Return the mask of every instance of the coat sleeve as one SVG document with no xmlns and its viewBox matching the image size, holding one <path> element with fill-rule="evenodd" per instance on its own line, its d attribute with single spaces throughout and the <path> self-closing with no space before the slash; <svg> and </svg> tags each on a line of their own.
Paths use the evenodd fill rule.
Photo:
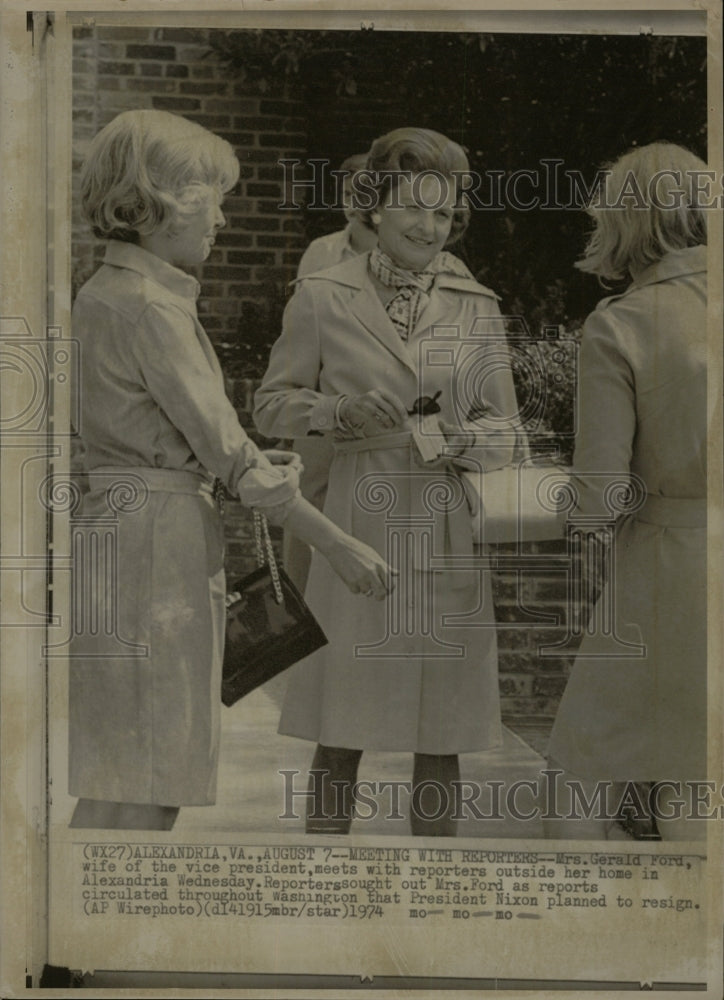
<svg viewBox="0 0 724 1000">
<path fill-rule="evenodd" d="M 471 333 L 464 346 L 465 358 L 456 387 L 460 411 L 464 418 L 460 422 L 464 429 L 473 431 L 475 435 L 474 445 L 465 451 L 460 464 L 490 472 L 512 462 L 517 440 L 522 432 L 518 418 L 518 405 L 512 376 L 509 350 L 505 334 L 504 322 L 496 300 L 475 296 L 475 318 Z"/>
<path fill-rule="evenodd" d="M 309 283 L 302 281 L 284 311 L 282 334 L 273 346 L 267 370 L 260 387 L 255 394 L 254 421 L 261 433 L 269 437 L 291 438 L 304 436 L 311 432 L 329 433 L 334 429 L 336 408 L 343 395 L 326 395 L 319 391 L 319 379 L 322 363 L 319 323 L 314 296 Z"/>
<path fill-rule="evenodd" d="M 620 343 L 620 333 L 612 307 L 597 310 L 589 316 L 583 328 L 578 387 L 578 424 L 573 465 L 573 481 L 578 493 L 578 511 L 587 516 L 602 515 L 609 519 L 616 511 L 615 496 L 629 481 L 634 438 L 636 429 L 636 411 L 634 375 Z"/>
<path fill-rule="evenodd" d="M 158 301 L 147 306 L 131 340 L 131 349 L 143 380 L 150 394 L 174 426 L 183 434 L 195 456 L 207 470 L 221 479 L 228 488 L 251 506 L 276 506 L 294 498 L 297 493 L 298 482 L 286 471 L 273 467 L 243 430 L 233 407 L 223 391 L 198 339 L 193 320 L 170 302 Z"/>
</svg>

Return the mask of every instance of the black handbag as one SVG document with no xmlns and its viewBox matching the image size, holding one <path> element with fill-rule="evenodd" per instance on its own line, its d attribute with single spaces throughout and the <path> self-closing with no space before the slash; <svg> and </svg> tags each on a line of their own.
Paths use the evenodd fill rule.
<svg viewBox="0 0 724 1000">
<path fill-rule="evenodd" d="M 327 638 L 296 587 L 283 569 L 277 566 L 266 519 L 262 514 L 254 510 L 254 526 L 258 569 L 231 585 L 226 599 L 227 617 L 222 679 L 222 703 L 231 706 L 259 686 L 327 643 Z"/>
</svg>

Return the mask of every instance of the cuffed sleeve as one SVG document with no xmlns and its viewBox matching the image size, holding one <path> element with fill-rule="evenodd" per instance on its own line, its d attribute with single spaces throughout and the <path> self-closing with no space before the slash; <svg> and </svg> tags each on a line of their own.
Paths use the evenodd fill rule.
<svg viewBox="0 0 724 1000">
<path fill-rule="evenodd" d="M 309 413 L 309 429 L 325 433 L 332 432 L 339 424 L 338 410 L 345 396 L 341 395 L 332 395 L 328 396 L 322 395 L 311 407 Z"/>
<path fill-rule="evenodd" d="M 256 467 L 247 470 L 240 479 L 237 487 L 239 498 L 246 507 L 272 508 L 280 507 L 299 497 L 299 470 L 291 465 L 272 465 L 261 452 Z"/>
</svg>

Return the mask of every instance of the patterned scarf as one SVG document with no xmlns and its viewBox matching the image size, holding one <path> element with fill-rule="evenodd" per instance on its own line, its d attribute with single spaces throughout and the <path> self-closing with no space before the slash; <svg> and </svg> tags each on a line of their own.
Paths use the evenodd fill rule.
<svg viewBox="0 0 724 1000">
<path fill-rule="evenodd" d="M 370 272 L 385 286 L 398 289 L 397 293 L 390 299 L 385 308 L 391 320 L 403 341 L 407 341 L 414 330 L 421 312 L 429 300 L 429 293 L 437 275 L 441 273 L 449 273 L 469 279 L 474 278 L 465 265 L 454 255 L 445 251 L 438 253 L 421 272 L 412 272 L 397 266 L 392 259 L 377 246 L 370 252 Z"/>
</svg>

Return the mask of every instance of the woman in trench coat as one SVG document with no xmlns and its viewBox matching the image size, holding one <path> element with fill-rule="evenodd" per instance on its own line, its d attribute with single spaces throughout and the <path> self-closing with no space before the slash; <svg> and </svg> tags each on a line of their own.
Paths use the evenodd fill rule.
<svg viewBox="0 0 724 1000">
<path fill-rule="evenodd" d="M 501 737 L 494 617 L 489 574 L 472 566 L 471 518 L 456 473 L 456 462 L 477 461 L 484 468 L 497 468 L 511 461 L 516 403 L 497 297 L 475 281 L 461 262 L 442 248 L 463 232 L 469 215 L 458 182 L 469 166 L 461 148 L 436 132 L 413 128 L 396 130 L 374 142 L 367 165 L 378 201 L 365 215 L 377 231 L 377 249 L 301 280 L 291 299 L 255 405 L 255 422 L 264 435 L 285 438 L 320 432 L 333 438 L 335 450 L 324 511 L 336 524 L 379 549 L 399 572 L 395 596 L 372 609 L 342 592 L 319 559 L 313 556 L 306 597 L 329 637 L 330 644 L 292 668 L 281 717 L 280 732 L 316 742 L 306 829 L 347 833 L 353 813 L 353 787 L 363 749 L 414 753 L 411 823 L 414 834 L 454 835 L 454 781 L 459 777 L 458 754 L 497 746 Z M 409 415 L 418 398 L 438 396 L 445 453 L 426 465 L 412 443 L 417 418 Z"/>
<path fill-rule="evenodd" d="M 706 777 L 706 554 L 707 550 L 706 455 L 711 406 L 707 404 L 706 219 L 696 200 L 697 177 L 707 168 L 697 157 L 676 145 L 656 143 L 627 154 L 612 166 L 593 212 L 596 227 L 579 267 L 606 280 L 631 280 L 625 292 L 603 300 L 587 320 L 583 330 L 579 392 L 580 413 L 573 472 L 579 498 L 577 516 L 606 522 L 622 512 L 614 503 L 621 484 L 631 484 L 631 512 L 619 517 L 607 581 L 598 607 L 613 609 L 614 637 L 598 626 L 585 635 L 559 709 L 549 745 L 550 766 L 560 770 L 561 806 L 567 811 L 565 790 L 573 778 L 592 791 L 594 781 L 659 783 L 658 826 L 664 838 L 703 836 L 705 824 L 685 821 L 689 785 Z M 549 836 L 606 836 L 606 821 L 549 820 Z"/>
<path fill-rule="evenodd" d="M 348 537 L 299 496 L 297 467 L 288 453 L 261 453 L 245 434 L 225 393 L 221 368 L 195 310 L 199 284 L 190 271 L 207 257 L 223 221 L 222 196 L 237 182 L 239 167 L 230 145 L 194 123 L 161 111 L 132 111 L 117 116 L 92 142 L 81 180 L 83 208 L 97 235 L 109 241 L 104 264 L 80 290 L 73 309 L 73 334 L 81 346 L 81 433 L 90 488 L 75 519 L 73 637 L 70 667 L 70 792 L 79 798 L 71 824 L 78 827 L 170 829 L 181 805 L 208 805 L 215 802 L 225 610 L 222 521 L 216 500 L 219 482 L 246 505 L 260 509 L 325 554 L 335 580 L 382 600 L 392 586 L 383 560 L 368 547 Z"/>
</svg>

